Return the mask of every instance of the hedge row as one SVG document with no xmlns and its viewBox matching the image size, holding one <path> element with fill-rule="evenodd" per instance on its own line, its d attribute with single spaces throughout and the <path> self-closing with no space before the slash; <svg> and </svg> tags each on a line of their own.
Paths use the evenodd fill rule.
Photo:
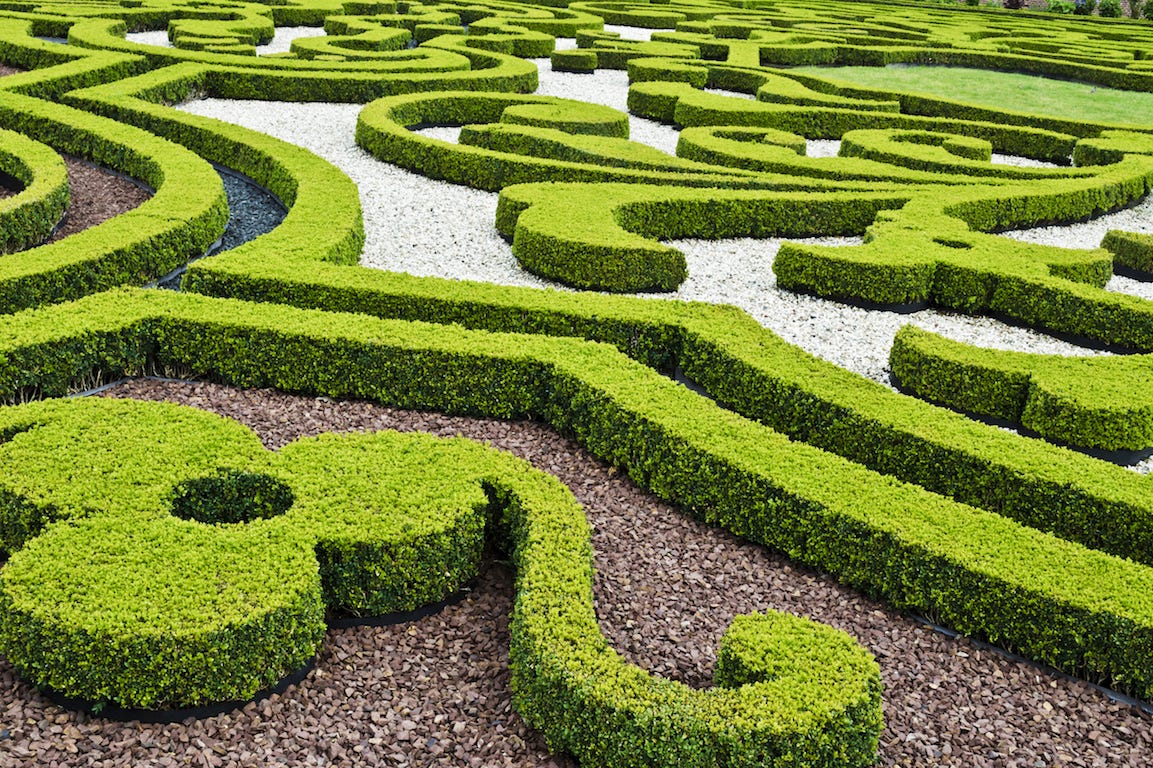
<svg viewBox="0 0 1153 768">
<path fill-rule="evenodd" d="M 862 247 L 851 249 L 785 244 L 772 265 L 781 287 L 809 290 L 825 296 L 849 297 L 881 304 L 903 304 L 922 301 L 967 312 L 986 312 L 1009 317 L 1035 327 L 1071 334 L 1130 349 L 1153 349 L 1152 309 L 1146 300 L 1102 290 L 1112 273 L 1112 256 L 1105 250 L 1069 250 L 1035 245 L 982 234 L 986 231 L 1047 222 L 1068 221 L 1120 208 L 1145 195 L 1153 181 L 1153 166 L 1147 156 L 1129 155 L 1120 163 L 1099 168 L 1093 177 L 1054 180 L 1044 186 L 1003 186 L 980 190 L 943 190 L 935 201 L 917 197 L 899 213 L 882 215 L 870 229 L 870 240 Z"/>
<path fill-rule="evenodd" d="M 166 404 L 94 399 L 44 402 L 0 411 L 0 433 L 5 434 L 2 515 L 14 511 L 13 499 L 60 519 L 13 555 L 0 576 L 0 647 L 23 675 L 70 695 L 150 707 L 244 698 L 308 661 L 323 640 L 324 607 L 373 612 L 407 610 L 458 589 L 476 570 L 486 527 L 493 538 L 510 542 L 517 575 L 510 656 L 516 705 L 553 746 L 597 765 L 635 765 L 658 756 L 664 764 L 696 766 L 810 765 L 837 768 L 872 763 L 881 726 L 880 672 L 871 655 L 842 632 L 787 615 L 740 617 L 722 643 L 717 689 L 703 692 L 650 676 L 608 648 L 593 611 L 590 529 L 579 506 L 564 486 L 518 460 L 469 441 L 385 432 L 302 439 L 271 455 L 246 427 L 200 411 Z M 230 524 L 192 523 L 173 514 L 178 495 L 198 477 L 220 482 L 257 476 L 288 486 L 289 502 L 279 515 Z M 217 498 L 234 488 L 214 487 Z"/>
<path fill-rule="evenodd" d="M 800 106 L 738 99 L 698 90 L 684 82 L 641 81 L 630 85 L 628 103 L 630 113 L 660 121 L 688 127 L 713 125 L 772 128 L 813 138 L 838 139 L 848 131 L 866 129 L 898 129 L 942 132 L 987 140 L 996 152 L 1067 164 L 1075 143 L 1075 137 L 1046 130 L 979 121 L 914 115 L 840 107 Z"/>
<path fill-rule="evenodd" d="M 201 255 L 223 233 L 229 212 L 221 180 L 208 163 L 182 147 L 135 128 L 64 106 L 0 90 L 0 120 L 6 126 L 60 152 L 70 153 L 120 172 L 155 188 L 157 193 L 138 208 L 64 240 L 3 258 L 0 264 L 0 311 L 8 312 L 52 302 L 64 301 L 117 285 L 143 283 L 159 277 Z"/>
<path fill-rule="evenodd" d="M 483 50 L 470 44 L 472 39 L 461 34 L 439 36 L 416 49 L 396 51 L 385 60 L 336 62 L 277 57 L 258 57 L 141 46 L 125 42 L 123 22 L 94 20 L 76 23 L 70 30 L 71 44 L 142 55 L 154 68 L 181 62 L 196 63 L 209 67 L 211 93 L 222 98 L 304 101 L 364 102 L 390 94 L 449 89 L 454 90 L 531 92 L 537 87 L 537 70 L 532 63 L 508 54 Z"/>
<path fill-rule="evenodd" d="M 297 669 L 313 656 L 324 631 L 324 609 L 364 616 L 406 611 L 444 599 L 477 575 L 484 538 L 486 497 L 462 456 L 445 441 L 383 433 L 302 439 L 271 455 L 247 429 L 219 417 L 180 408 L 92 399 L 84 402 L 51 401 L 5 411 L 4 473 L 0 478 L 0 530 L 23 535 L 5 537 L 4 548 L 16 550 L 0 575 L 4 653 L 25 675 L 64 694 L 131 707 L 166 708 L 244 699 Z M 288 486 L 290 503 L 280 514 L 241 523 L 209 525 L 175 515 L 177 497 L 190 480 L 232 481 L 263 476 Z M 250 490 L 268 487 L 248 481 Z"/>
<path fill-rule="evenodd" d="M 587 182 L 623 181 L 726 186 L 748 186 L 752 180 L 747 172 L 700 168 L 666 156 L 662 164 L 657 153 L 619 141 L 626 125 L 624 114 L 605 108 L 587 110 L 588 119 L 580 117 L 588 105 L 552 97 L 493 93 L 444 92 L 390 97 L 368 104 L 358 116 L 357 143 L 380 160 L 391 162 L 431 178 L 442 179 L 494 192 L 510 185 L 542 181 Z M 513 117 L 518 112 L 536 116 L 530 123 L 543 129 L 539 131 L 522 130 L 525 140 L 509 146 L 510 152 L 429 139 L 411 131 L 410 126 L 431 125 L 522 124 L 529 121 Z M 567 158 L 540 157 L 520 154 L 535 149 L 537 138 L 555 143 L 562 138 L 574 148 Z M 604 124 L 617 125 L 615 136 L 604 136 L 598 141 L 564 138 L 556 132 L 561 129 L 582 134 L 605 133 Z"/>
<path fill-rule="evenodd" d="M 881 210 L 899 207 L 908 200 L 899 192 L 864 192 L 796 193 L 749 190 L 702 189 L 613 184 L 586 185 L 553 183 L 511 186 L 501 191 L 497 212 L 497 230 L 512 237 L 512 252 L 526 269 L 576 287 L 613 291 L 675 290 L 687 275 L 683 254 L 675 249 L 653 241 L 657 238 L 798 237 L 861 234 Z"/>
<path fill-rule="evenodd" d="M 883 476 L 747 420 L 630 361 L 611 348 L 577 340 L 464 331 L 446 334 L 443 326 L 381 320 L 159 292 L 124 291 L 89 297 L 67 307 L 37 310 L 0 320 L 6 363 L 0 379 L 10 393 L 28 371 L 42 371 L 44 379 L 68 380 L 95 367 L 107 372 L 144 357 L 161 366 L 181 366 L 243 387 L 268 386 L 286 391 L 369 399 L 391 405 L 502 417 L 533 414 L 575 437 L 597 456 L 626 470 L 637 483 L 705 520 L 822 569 L 897 606 L 926 612 L 959 630 L 1009 645 L 1048 664 L 1109 679 L 1114 686 L 1145 696 L 1153 682 L 1153 657 L 1148 652 L 1153 626 L 1153 575 L 1146 566 L 1089 549 Z"/>
<path fill-rule="evenodd" d="M 1144 562 L 1153 562 L 1153 513 L 1141 479 L 1060 449 L 1019 438 L 881 388 L 794 349 L 739 312 L 717 307 L 656 303 L 626 298 L 544 292 L 346 268 L 329 263 L 325 248 L 310 249 L 274 238 L 305 218 L 294 208 L 284 226 L 240 248 L 194 264 L 184 288 L 208 294 L 488 329 L 583 337 L 607 342 L 651 366 L 667 370 L 679 364 L 720 401 L 799 440 L 808 441 L 877 470 L 1078 541 Z M 238 158 L 262 156 L 276 148 L 275 184 L 260 166 L 240 169 L 270 187 L 310 179 L 332 191 L 316 199 L 342 195 L 350 205 L 356 194 L 328 164 L 251 131 L 165 110 L 133 98 L 147 78 L 121 87 L 94 89 L 88 98 L 129 121 L 147 120 L 149 129 L 201 147 L 224 146 Z M 65 383 L 38 369 L 18 381 L 21 387 L 44 383 L 45 391 L 62 391 Z M 350 224 L 312 232 L 340 240 Z M 1080 268 L 1107 273 L 1107 260 L 1098 270 L 1096 260 Z M 322 210 L 327 217 L 344 208 L 342 203 Z"/>
<path fill-rule="evenodd" d="M 769 128 L 707 126 L 682 129 L 677 148 L 678 156 L 708 164 L 786 175 L 808 176 L 833 180 L 869 182 L 877 189 L 893 184 L 909 185 L 924 184 L 952 186 L 1007 183 L 1013 179 L 1065 178 L 1071 175 L 1089 175 L 1091 171 L 1073 172 L 1068 170 L 1028 169 L 977 163 L 957 156 L 943 148 L 946 141 L 954 151 L 960 143 L 990 147 L 983 140 L 919 131 L 850 131 L 843 136 L 841 154 L 838 158 L 805 157 L 806 141 L 796 134 Z M 938 137 L 943 146 L 932 146 L 890 139 L 894 136 Z"/>
<path fill-rule="evenodd" d="M 11 131 L 0 130 L 0 171 L 18 182 L 22 187 L 17 193 L 0 201 L 0 253 L 21 250 L 37 244 L 48 238 L 64 214 L 70 198 L 67 170 L 60 156 L 48 147 Z"/>
<path fill-rule="evenodd" d="M 978 415 L 1006 420 L 1021 425 L 1051 440 L 1080 447 L 1114 451 L 1143 449 L 1153 446 L 1153 403 L 1148 401 L 1145 385 L 1151 376 L 1149 356 L 1095 357 L 1068 357 L 983 349 L 959 343 L 908 325 L 897 333 L 890 355 L 891 368 L 902 387 L 923 398 Z"/>
</svg>

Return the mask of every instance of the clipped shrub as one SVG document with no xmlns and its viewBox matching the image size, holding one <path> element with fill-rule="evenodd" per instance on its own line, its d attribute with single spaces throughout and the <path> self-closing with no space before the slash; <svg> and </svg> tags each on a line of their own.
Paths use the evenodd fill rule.
<svg viewBox="0 0 1153 768">
<path fill-rule="evenodd" d="M 579 50 L 555 50 L 550 55 L 550 62 L 553 70 L 561 72 L 582 73 L 591 73 L 595 71 L 597 66 L 597 54 L 593 51 Z"/>
<path fill-rule="evenodd" d="M 515 705 L 529 723 L 542 730 L 552 749 L 569 751 L 590 765 L 632 765 L 657 752 L 668 765 L 725 766 L 793 766 L 796 755 L 821 768 L 871 765 L 882 725 L 879 668 L 869 653 L 842 633 L 793 616 L 743 617 L 725 637 L 717 688 L 702 692 L 649 675 L 609 648 L 593 611 L 591 531 L 577 502 L 563 485 L 521 461 L 471 441 L 392 433 L 334 435 L 298 440 L 274 455 L 264 451 L 246 428 L 213 415 L 169 404 L 92 399 L 56 401 L 0 410 L 0 428 L 8 435 L 0 484 L 8 492 L 28 489 L 74 524 L 55 526 L 25 543 L 0 574 L 0 648 L 22 674 L 67 695 L 150 708 L 245 698 L 306 661 L 323 639 L 321 605 L 418 605 L 476 570 L 476 549 L 486 533 L 508 544 L 517 575 L 509 652 Z M 196 464 L 225 461 L 262 468 L 293 489 L 295 500 L 282 515 L 225 526 L 187 522 L 165 513 L 164 500 L 174 482 L 178 497 L 225 505 L 239 484 L 271 486 L 235 468 L 218 471 L 210 484 L 180 481 Z M 107 477 L 111 451 L 92 451 L 94 445 L 143 459 L 143 475 Z M 20 469 L 43 475 L 71 474 L 73 483 L 55 492 L 31 485 Z M 82 507 L 99 497 L 113 503 L 81 515 Z M 73 454 L 57 460 L 51 448 L 62 442 Z M 102 429 L 110 420 L 123 430 Z"/>
</svg>

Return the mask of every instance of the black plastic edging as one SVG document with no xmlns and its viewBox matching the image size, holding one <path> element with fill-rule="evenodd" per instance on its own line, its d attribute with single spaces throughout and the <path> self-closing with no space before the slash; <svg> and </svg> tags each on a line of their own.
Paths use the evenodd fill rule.
<svg viewBox="0 0 1153 768">
<path fill-rule="evenodd" d="M 284 693 L 288 688 L 303 681 L 315 666 L 315 656 L 302 668 L 284 677 L 273 686 L 263 690 L 247 701 L 233 701 L 193 708 L 160 710 L 153 710 L 125 708 L 84 699 L 69 697 L 47 688 L 37 689 L 51 702 L 67 710 L 81 712 L 104 719 L 116 721 L 136 721 L 153 724 L 172 724 L 188 719 L 202 719 L 242 708 L 252 702 L 257 702 L 276 694 Z"/>
</svg>

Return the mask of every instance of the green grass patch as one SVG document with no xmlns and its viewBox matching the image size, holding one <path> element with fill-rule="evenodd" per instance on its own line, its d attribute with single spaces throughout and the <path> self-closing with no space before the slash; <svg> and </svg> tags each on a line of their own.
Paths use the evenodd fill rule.
<svg viewBox="0 0 1153 768">
<path fill-rule="evenodd" d="M 1153 93 L 1118 90 L 1086 83 L 1058 80 L 1037 76 L 966 68 L 897 65 L 885 67 L 799 67 L 795 71 L 869 88 L 912 92 L 1001 109 L 1092 122 L 1147 124 L 1153 122 Z"/>
</svg>

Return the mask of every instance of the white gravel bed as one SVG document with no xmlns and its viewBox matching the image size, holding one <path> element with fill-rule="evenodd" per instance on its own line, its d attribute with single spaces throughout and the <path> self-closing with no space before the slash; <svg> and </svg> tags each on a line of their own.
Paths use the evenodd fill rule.
<svg viewBox="0 0 1153 768">
<path fill-rule="evenodd" d="M 552 69 L 550 60 L 543 59 L 532 59 L 539 71 L 539 86 L 536 93 L 604 105 L 627 113 L 628 77 L 627 71 L 598 69 L 594 74 L 557 72 Z M 673 127 L 629 114 L 630 139 L 674 155 L 680 132 Z"/>
<path fill-rule="evenodd" d="M 125 35 L 126 41 L 137 44 L 171 48 L 173 46 L 168 37 L 167 30 L 151 30 L 153 31 L 134 32 L 130 32 Z"/>
<path fill-rule="evenodd" d="M 657 31 L 673 31 L 671 30 L 656 30 L 632 26 L 605 24 L 604 31 L 609 32 L 615 32 L 619 34 L 622 40 L 635 41 L 650 41 L 653 33 Z"/>
<path fill-rule="evenodd" d="M 257 56 L 289 52 L 292 41 L 298 38 L 322 36 L 326 33 L 322 27 L 277 27 L 273 39 L 266 45 L 256 46 L 256 52 Z M 173 47 L 166 30 L 149 31 L 128 33 L 125 37 L 127 41 L 139 44 L 163 47 Z"/>
<path fill-rule="evenodd" d="M 756 100 L 755 94 L 752 94 L 723 89 L 705 88 L 704 92 L 716 95 L 747 100 Z"/>
<path fill-rule="evenodd" d="M 480 280 L 505 285 L 568 290 L 523 271 L 493 226 L 497 195 L 428 179 L 373 159 L 354 144 L 354 131 L 359 105 L 278 103 L 204 100 L 184 104 L 184 110 L 237 123 L 307 148 L 337 165 L 358 184 L 365 213 L 366 246 L 360 262 L 367 267 L 454 279 Z M 690 276 L 676 293 L 650 297 L 726 303 L 741 307 L 759 322 L 810 353 L 879 382 L 888 384 L 888 356 L 895 330 L 907 323 L 982 347 L 1067 355 L 1100 354 L 1043 334 L 990 319 L 924 310 L 913 314 L 873 311 L 777 289 L 771 265 L 782 240 L 731 239 L 718 241 L 684 240 L 669 243 L 686 253 Z M 623 72 L 606 71 L 593 76 L 552 73 L 545 60 L 541 74 L 543 93 L 585 100 L 623 109 L 628 80 Z M 421 132 L 442 140 L 455 140 L 458 129 L 432 127 Z M 809 153 L 834 153 L 839 142 L 810 142 Z M 813 240 L 827 245 L 852 245 L 861 242 L 857 237 Z M 678 132 L 666 126 L 657 126 L 673 140 L 665 142 L 669 152 Z M 1153 460 L 1137 467 L 1145 472 L 1153 468 Z M 1113 281 L 1124 288 L 1124 278 Z M 1152 286 L 1126 281 L 1148 289 Z"/>
<path fill-rule="evenodd" d="M 806 140 L 806 156 L 813 158 L 827 158 L 838 157 L 841 144 L 841 140 Z"/>
<path fill-rule="evenodd" d="M 947 313 L 928 309 L 909 314 L 871 310 L 778 289 L 771 266 L 783 239 L 745 239 L 711 240 L 684 240 L 669 242 L 687 255 L 689 277 L 673 297 L 691 300 L 738 305 L 761 323 L 788 341 L 817 356 L 879 382 L 889 385 L 888 358 L 894 335 L 901 326 L 909 324 L 982 347 L 1048 354 L 1077 355 L 1103 354 L 1028 329 L 1011 326 L 991 318 Z M 794 241 L 813 245 L 848 246 L 860 244 L 860 238 L 816 238 Z"/>
<path fill-rule="evenodd" d="M 1087 221 L 1071 224 L 1001 232 L 1002 236 L 1025 242 L 1070 248 L 1090 249 L 1099 247 L 1107 231 L 1114 230 L 1142 233 L 1153 233 L 1153 196 L 1148 196 L 1136 205 L 1111 213 L 1098 216 Z"/>
<path fill-rule="evenodd" d="M 521 269 L 509 247 L 494 229 L 497 194 L 432 180 L 377 160 L 356 146 L 353 135 L 360 104 L 263 102 L 208 99 L 183 104 L 184 111 L 226 120 L 300 145 L 340 167 L 358 186 L 365 218 L 366 244 L 360 261 L 364 266 L 419 275 L 486 281 L 506 285 L 543 287 L 549 284 Z"/>
<path fill-rule="evenodd" d="M 1058 164 L 1033 159 L 1021 156 L 998 154 L 1000 153 L 991 153 L 991 163 L 995 164 L 1021 167 L 1044 168 L 1059 168 Z"/>
<path fill-rule="evenodd" d="M 431 126 L 413 131 L 413 133 L 433 139 L 450 143 L 459 143 L 459 137 L 462 130 L 462 126 Z"/>
</svg>

